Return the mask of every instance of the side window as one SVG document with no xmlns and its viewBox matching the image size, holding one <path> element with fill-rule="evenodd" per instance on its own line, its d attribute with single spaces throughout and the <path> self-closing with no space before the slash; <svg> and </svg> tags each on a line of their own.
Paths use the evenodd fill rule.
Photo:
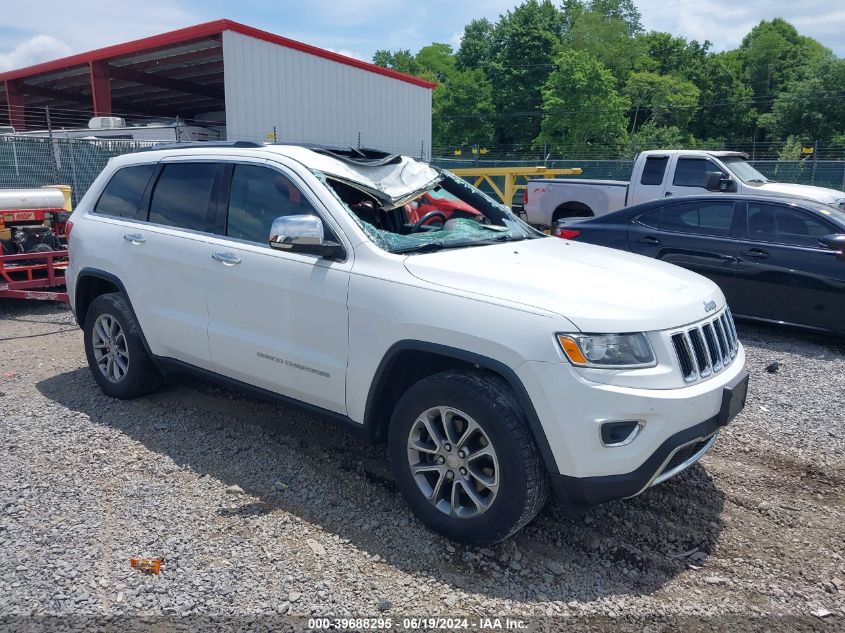
<svg viewBox="0 0 845 633">
<path fill-rule="evenodd" d="M 710 160 L 703 158 L 679 158 L 676 167 L 673 184 L 677 186 L 699 187 L 703 189 L 706 185 L 706 175 L 708 171 L 722 171 Z"/>
<path fill-rule="evenodd" d="M 150 205 L 149 222 L 175 227 L 201 231 L 208 231 L 208 214 L 217 168 L 216 163 L 173 163 L 165 165 L 154 189 Z"/>
<path fill-rule="evenodd" d="M 146 164 L 122 168 L 115 173 L 105 187 L 94 208 L 95 213 L 130 219 L 136 219 L 141 200 L 150 178 L 156 167 L 156 163 Z"/>
<path fill-rule="evenodd" d="M 279 216 L 303 214 L 320 216 L 291 180 L 277 171 L 267 167 L 239 164 L 234 166 L 229 194 L 226 235 L 235 238 L 263 244 L 267 244 L 272 221 Z"/>
<path fill-rule="evenodd" d="M 668 157 L 664 156 L 651 156 L 646 159 L 640 183 L 643 185 L 658 185 L 662 184 L 666 168 L 668 161 Z"/>
<path fill-rule="evenodd" d="M 723 237 L 730 237 L 734 205 L 732 201 L 704 201 L 668 205 L 663 208 L 661 227 L 663 230 Z"/>
<path fill-rule="evenodd" d="M 657 229 L 661 229 L 661 219 L 663 207 L 659 207 L 641 215 L 638 219 L 639 223 L 652 228 Z"/>
<path fill-rule="evenodd" d="M 835 232 L 833 228 L 822 221 L 800 210 L 770 204 L 748 203 L 748 232 L 751 240 L 779 243 L 790 245 L 817 247 L 819 238 Z"/>
</svg>

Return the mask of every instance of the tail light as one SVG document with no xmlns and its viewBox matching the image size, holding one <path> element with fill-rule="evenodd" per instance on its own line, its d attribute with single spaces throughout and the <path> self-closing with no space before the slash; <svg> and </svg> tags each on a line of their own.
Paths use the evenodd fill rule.
<svg viewBox="0 0 845 633">
<path fill-rule="evenodd" d="M 556 227 L 553 231 L 553 235 L 560 238 L 570 240 L 577 238 L 582 233 L 578 230 L 573 229 L 569 229 L 562 227 Z"/>
<path fill-rule="evenodd" d="M 523 191 L 523 206 L 527 205 L 528 203 L 528 188 L 527 185 Z"/>
</svg>

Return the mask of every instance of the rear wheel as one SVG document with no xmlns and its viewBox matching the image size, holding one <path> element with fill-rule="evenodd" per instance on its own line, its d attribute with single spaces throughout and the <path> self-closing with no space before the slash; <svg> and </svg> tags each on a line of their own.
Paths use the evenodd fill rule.
<svg viewBox="0 0 845 633">
<path fill-rule="evenodd" d="M 590 207 L 582 203 L 574 202 L 569 202 L 558 207 L 554 212 L 552 218 L 552 227 L 558 220 L 577 217 L 594 217 L 594 213 Z"/>
<path fill-rule="evenodd" d="M 97 297 L 91 304 L 87 312 L 83 329 L 86 355 L 93 377 L 105 395 L 121 399 L 132 399 L 152 392 L 162 383 L 162 377 L 144 348 L 140 328 L 124 296 L 118 293 L 109 293 Z"/>
<path fill-rule="evenodd" d="M 391 466 L 403 497 L 426 525 L 452 539 L 475 544 L 495 543 L 508 537 L 532 520 L 548 498 L 548 481 L 541 459 L 525 422 L 524 415 L 509 386 L 499 377 L 489 373 L 448 371 L 424 379 L 410 388 L 399 401 L 392 417 L 388 438 Z"/>
</svg>

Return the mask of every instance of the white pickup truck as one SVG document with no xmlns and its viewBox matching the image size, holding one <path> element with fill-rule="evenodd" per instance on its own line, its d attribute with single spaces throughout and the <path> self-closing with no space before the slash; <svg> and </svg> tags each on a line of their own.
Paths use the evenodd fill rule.
<svg viewBox="0 0 845 633">
<path fill-rule="evenodd" d="M 630 181 L 579 179 L 536 179 L 529 182 L 525 191 L 524 207 L 528 223 L 539 226 L 551 226 L 561 218 L 600 216 L 622 208 L 659 198 L 674 196 L 731 193 L 801 197 L 845 209 L 845 192 L 814 186 L 774 182 L 763 175 L 747 162 L 747 155 L 739 152 L 688 150 L 653 150 L 639 153 L 635 161 Z"/>
</svg>

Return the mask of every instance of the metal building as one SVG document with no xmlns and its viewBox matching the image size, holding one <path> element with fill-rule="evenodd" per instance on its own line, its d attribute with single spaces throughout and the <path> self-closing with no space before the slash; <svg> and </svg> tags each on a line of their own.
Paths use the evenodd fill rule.
<svg viewBox="0 0 845 633">
<path fill-rule="evenodd" d="M 6 72 L 0 74 L 0 123 L 5 117 L 16 132 L 46 127 L 46 107 L 61 124 L 63 113 L 79 113 L 80 122 L 88 117 L 121 116 L 128 122 L 177 117 L 190 122 L 218 127 L 228 139 L 300 141 L 374 147 L 428 158 L 431 146 L 431 94 L 435 84 L 228 20 L 219 20 Z"/>
</svg>

